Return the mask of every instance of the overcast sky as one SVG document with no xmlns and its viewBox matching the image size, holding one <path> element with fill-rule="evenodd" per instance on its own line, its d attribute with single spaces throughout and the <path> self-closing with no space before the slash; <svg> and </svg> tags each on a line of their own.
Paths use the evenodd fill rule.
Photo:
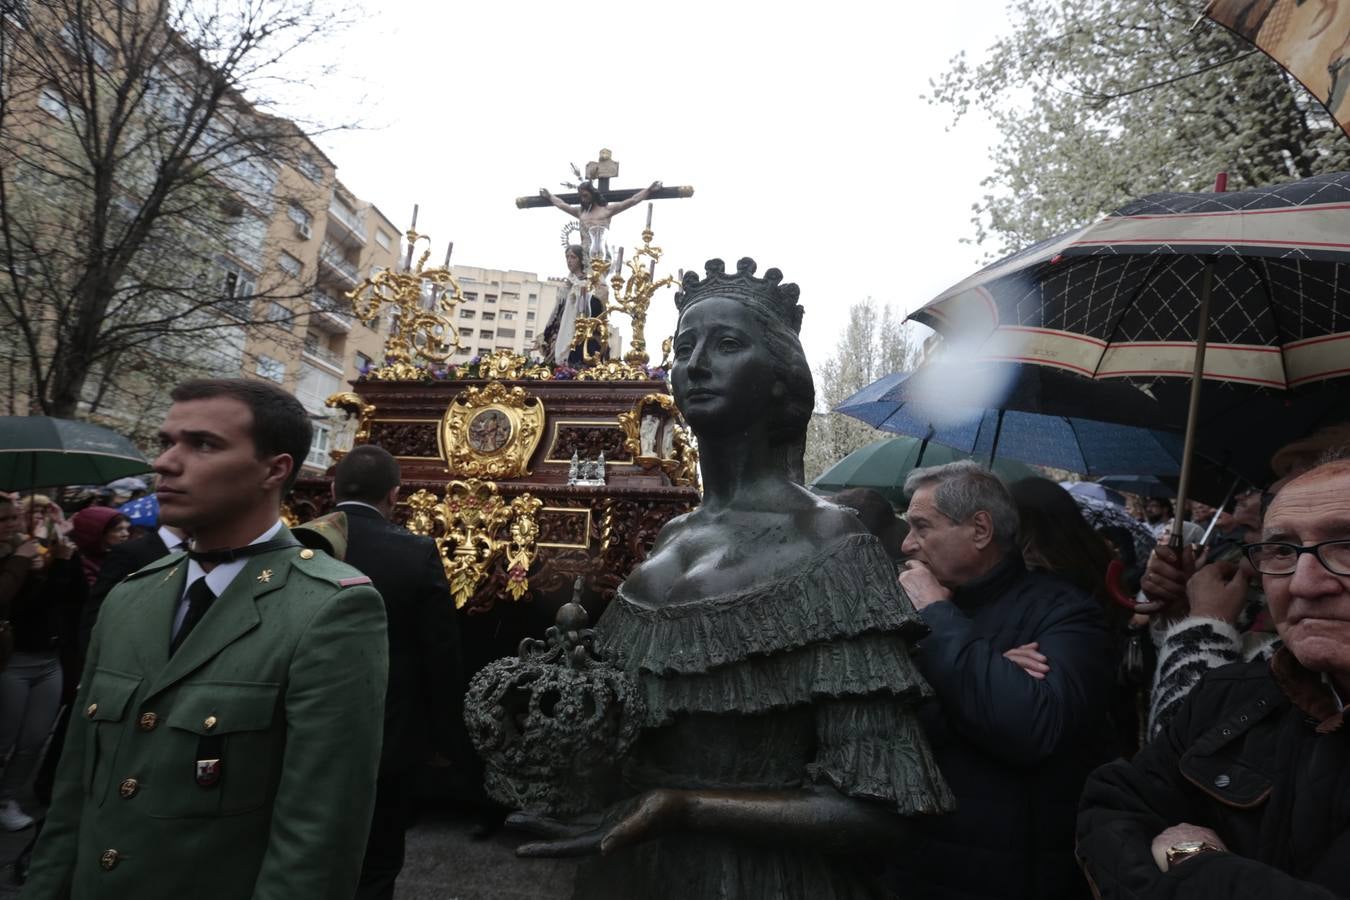
<svg viewBox="0 0 1350 900">
<path fill-rule="evenodd" d="M 320 52 L 346 60 L 342 71 L 313 96 L 307 117 L 330 121 L 359 115 L 365 128 L 319 138 L 345 184 L 405 228 L 414 203 L 420 204 L 419 230 L 432 235 L 437 262 L 453 239 L 455 263 L 557 275 L 564 271 L 559 234 L 568 217 L 556 209 L 517 210 L 513 199 L 572 179 L 569 162 L 582 167 L 606 146 L 622 166 L 614 187 L 640 187 L 655 179 L 696 189 L 693 199 L 657 201 L 654 227 L 669 270 L 697 268 L 709 257 L 757 259 L 760 272 L 776 266 L 802 289 L 804 343 L 813 367 L 832 353 L 849 304 L 871 297 L 906 312 L 973 272 L 983 251 L 960 240 L 973 234 L 970 206 L 979 198 L 993 132 L 975 117 L 950 130 L 951 112 L 922 100 L 929 81 L 961 49 L 978 58 L 1007 25 L 1003 0 L 973 0 L 957 3 L 795 2 L 567 3 L 460 0 L 442 4 L 383 4 L 378 14 Z M 669 290 L 653 304 L 646 337 L 652 349 L 674 328 Z M 645 207 L 615 217 L 611 244 L 638 244 Z"/>
</svg>

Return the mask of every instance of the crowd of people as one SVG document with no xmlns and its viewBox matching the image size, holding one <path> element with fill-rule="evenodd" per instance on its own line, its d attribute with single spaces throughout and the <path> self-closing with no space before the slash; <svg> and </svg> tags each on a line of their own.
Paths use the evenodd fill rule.
<svg viewBox="0 0 1350 900">
<path fill-rule="evenodd" d="M 728 795 L 687 786 L 711 752 L 705 716 L 688 732 L 666 727 L 644 807 L 578 841 L 530 845 L 538 856 L 615 849 L 615 841 L 668 849 L 590 871 L 592 888 L 684 869 L 692 895 L 669 886 L 651 896 L 855 896 L 863 883 L 918 898 L 1336 897 L 1350 895 L 1350 733 L 1342 727 L 1350 673 L 1350 430 L 1336 426 L 1290 444 L 1272 459 L 1273 483 L 1237 496 L 1229 509 L 1191 503 L 1184 550 L 1168 549 L 1168 505 L 1146 502 L 1141 525 L 1158 543 L 1141 553 L 1138 536 L 1046 478 L 1005 484 L 975 461 L 912 471 L 900 513 L 877 493 L 852 489 L 817 508 L 784 479 L 771 503 L 802 504 L 816 541 L 783 566 L 815 560 L 795 584 L 862 605 L 865 624 L 831 626 L 799 702 L 815 705 L 819 744 L 794 762 L 834 793 Z M 294 398 L 267 382 L 215 380 L 180 385 L 162 429 L 156 468 L 160 521 L 139 529 L 96 492 L 69 509 L 41 494 L 0 498 L 0 760 L 0 829 L 37 832 L 16 869 L 30 897 L 393 897 L 420 766 L 477 767 L 461 722 L 466 672 L 439 550 L 394 524 L 401 483 L 397 461 L 375 445 L 351 450 L 333 471 L 334 514 L 293 529 L 281 524 L 280 505 L 309 446 L 309 419 Z M 706 580 L 710 616 L 729 616 L 728 597 L 752 598 L 764 566 L 687 570 L 665 537 L 626 596 L 660 593 L 653 578 Z M 719 504 L 743 485 L 719 475 L 719 438 L 706 436 L 704 529 L 722 543 Z M 908 671 L 904 695 L 922 732 L 898 749 L 883 737 L 909 714 L 889 710 L 876 671 Z M 741 709 L 726 772 L 743 772 L 756 734 L 782 709 Z M 736 840 L 710 855 L 664 837 L 693 825 Z M 790 670 L 798 645 L 791 640 L 732 660 L 743 681 L 778 652 Z M 600 646 L 623 662 L 625 627 L 622 609 L 600 631 Z M 846 659 L 864 667 L 819 694 L 820 667 Z M 844 875 L 812 854 L 860 854 L 875 859 Z M 38 824 L 21 804 L 31 795 L 49 812 Z M 788 852 L 792 827 L 813 850 Z M 879 667 L 868 652 L 909 656 Z M 707 650 L 671 645 L 684 662 Z M 704 680 L 731 672 L 710 662 Z M 688 783 L 674 795 L 661 779 Z"/>
<path fill-rule="evenodd" d="M 974 462 L 915 471 L 905 485 L 910 498 L 904 522 L 886 514 L 879 494 L 854 490 L 836 495 L 894 549 L 900 580 L 931 631 L 918 642 L 916 660 L 938 696 L 924 723 L 938 761 L 958 800 L 958 812 L 922 826 L 922 838 L 904 846 L 894 885 L 903 895 L 961 899 L 1006 897 L 1338 897 L 1350 894 L 1347 738 L 1341 728 L 1350 669 L 1350 427 L 1332 426 L 1284 447 L 1271 462 L 1274 483 L 1237 494 L 1230 510 L 1192 503 L 1186 533 L 1208 543 L 1169 550 L 1171 504 L 1153 499 L 1139 505 L 1157 544 L 1142 561 L 1115 527 L 1094 527 L 1072 494 L 1048 479 L 1027 479 L 1007 486 Z"/>
</svg>

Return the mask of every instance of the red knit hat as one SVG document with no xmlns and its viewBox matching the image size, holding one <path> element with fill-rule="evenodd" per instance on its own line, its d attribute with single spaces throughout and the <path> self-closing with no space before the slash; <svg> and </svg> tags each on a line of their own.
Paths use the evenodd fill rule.
<svg viewBox="0 0 1350 900">
<path fill-rule="evenodd" d="M 103 536 L 117 518 L 127 518 L 117 508 L 96 506 L 86 508 L 76 513 L 71 519 L 72 528 L 69 536 L 85 556 L 101 557 L 104 553 Z"/>
</svg>

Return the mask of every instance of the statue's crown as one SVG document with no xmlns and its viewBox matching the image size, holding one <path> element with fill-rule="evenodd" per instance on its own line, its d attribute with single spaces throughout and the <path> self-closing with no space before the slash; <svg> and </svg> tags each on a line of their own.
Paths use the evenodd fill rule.
<svg viewBox="0 0 1350 900">
<path fill-rule="evenodd" d="M 645 706 L 633 680 L 616 667 L 595 658 L 591 652 L 592 632 L 585 609 L 579 604 L 580 581 L 578 577 L 574 601 L 560 607 L 555 625 L 547 630 L 545 640 L 523 640 L 518 657 L 506 657 L 490 663 L 473 678 L 465 701 L 465 720 L 471 739 L 485 763 L 484 787 L 489 795 L 508 808 L 552 815 L 570 815 L 602 809 L 613 800 L 621 760 L 639 735 Z"/>
<path fill-rule="evenodd" d="M 797 302 L 801 292 L 795 283 L 782 284 L 783 275 L 778 268 L 769 268 L 762 279 L 753 276 L 758 266 L 752 258 L 744 257 L 737 262 L 735 275 L 726 274 L 723 259 L 712 259 L 705 263 L 705 278 L 701 278 L 696 272 L 686 272 L 683 277 L 680 290 L 675 297 L 676 308 L 682 312 L 689 306 L 708 296 L 728 296 L 756 306 L 789 326 L 794 333 L 799 333 L 804 309 Z"/>
</svg>

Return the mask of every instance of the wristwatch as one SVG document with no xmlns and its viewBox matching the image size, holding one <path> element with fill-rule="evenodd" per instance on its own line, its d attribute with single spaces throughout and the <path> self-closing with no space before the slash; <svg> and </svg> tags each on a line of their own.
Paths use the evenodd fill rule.
<svg viewBox="0 0 1350 900">
<path fill-rule="evenodd" d="M 1169 869 L 1181 862 L 1207 852 L 1222 852 L 1222 848 L 1207 840 L 1193 840 L 1176 843 L 1166 849 L 1166 859 Z"/>
</svg>

